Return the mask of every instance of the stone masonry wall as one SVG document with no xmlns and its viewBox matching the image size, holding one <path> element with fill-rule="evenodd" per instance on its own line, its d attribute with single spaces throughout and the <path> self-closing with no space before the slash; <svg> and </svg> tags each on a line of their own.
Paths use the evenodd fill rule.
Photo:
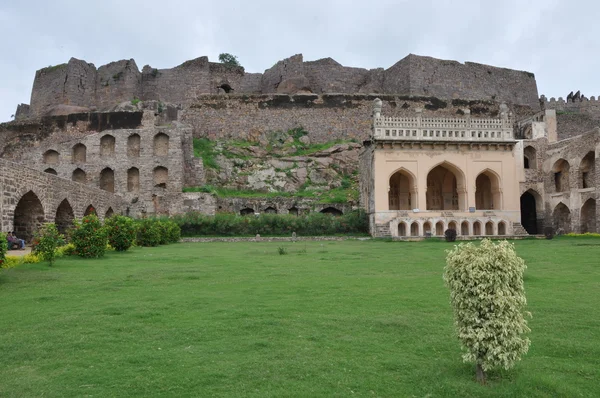
<svg viewBox="0 0 600 398">
<path fill-rule="evenodd" d="M 211 139 L 243 139 L 256 140 L 261 134 L 271 131 L 286 131 L 293 128 L 302 127 L 307 131 L 312 142 L 325 142 L 339 139 L 344 140 L 354 139 L 360 142 L 367 139 L 371 133 L 372 114 L 372 103 L 375 98 L 382 98 L 385 115 L 393 116 L 413 116 L 415 108 L 423 108 L 423 116 L 449 117 L 461 114 L 466 107 L 470 108 L 473 117 L 497 117 L 499 110 L 499 103 L 490 102 L 453 100 L 444 101 L 433 98 L 381 95 L 307 94 L 303 95 L 237 95 L 203 96 L 182 113 L 180 120 L 193 127 L 195 137 L 207 137 Z M 513 107 L 513 112 L 516 116 L 529 115 L 533 112 L 528 107 Z"/>
<path fill-rule="evenodd" d="M 39 200 L 43 209 L 43 213 L 40 218 L 35 220 L 35 223 L 54 222 L 59 206 L 65 199 L 72 209 L 75 218 L 82 218 L 88 206 L 92 205 L 100 218 L 104 218 L 109 208 L 115 213 L 124 212 L 126 207 L 125 202 L 119 197 L 113 194 L 94 187 L 88 186 L 39 171 L 23 165 L 0 159 L 0 211 L 2 232 L 6 232 L 14 230 L 14 221 L 15 209 L 24 195 L 31 191 Z"/>
<path fill-rule="evenodd" d="M 346 67 L 329 58 L 305 62 L 301 53 L 280 61 L 262 73 L 245 74 L 244 68 L 209 62 L 208 57 L 200 57 L 186 62 L 174 68 L 160 70 L 146 65 L 140 73 L 134 60 L 123 60 L 96 68 L 93 64 L 73 58 L 66 64 L 45 68 L 36 72 L 32 93 L 30 115 L 35 116 L 51 114 L 56 106 L 86 107 L 90 109 L 109 110 L 121 102 L 136 98 L 174 103 L 183 105 L 193 103 L 199 95 L 223 93 L 252 94 L 343 93 L 347 94 L 366 93 L 436 97 L 442 99 L 457 99 L 494 101 L 504 101 L 510 104 L 523 105 L 539 110 L 539 104 L 535 79 L 531 73 L 472 63 L 461 63 L 410 54 L 387 70 Z"/>
</svg>

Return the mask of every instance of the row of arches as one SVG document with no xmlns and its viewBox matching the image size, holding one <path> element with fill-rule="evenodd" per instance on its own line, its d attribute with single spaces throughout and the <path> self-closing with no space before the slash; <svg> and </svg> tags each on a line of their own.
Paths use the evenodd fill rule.
<svg viewBox="0 0 600 398">
<path fill-rule="evenodd" d="M 507 224 L 504 220 L 497 223 L 491 220 L 486 222 L 478 220 L 472 222 L 465 220 L 459 224 L 458 221 L 451 221 L 446 224 L 444 221 L 436 221 L 438 222 L 427 221 L 421 222 L 416 220 L 411 222 L 401 220 L 398 224 L 398 228 L 397 232 L 399 237 L 438 236 L 444 236 L 446 229 L 452 229 L 456 230 L 458 234 L 465 236 L 502 236 L 507 234 Z"/>
<path fill-rule="evenodd" d="M 521 219 L 521 224 L 529 234 L 537 234 L 542 233 L 543 215 L 543 202 L 541 196 L 534 189 L 530 189 L 521 195 L 520 201 Z M 589 198 L 583 204 L 579 210 L 579 232 L 583 233 L 588 232 L 598 232 L 598 227 L 596 213 L 597 203 L 595 198 Z M 566 233 L 573 232 L 572 213 L 568 206 L 561 202 L 552 209 L 552 226 L 555 231 L 562 231 Z"/>
<path fill-rule="evenodd" d="M 109 192 L 115 192 L 115 173 L 113 169 L 109 167 L 105 167 L 99 174 L 99 186 L 100 188 Z M 127 170 L 127 192 L 139 192 L 140 186 L 140 170 L 136 167 L 132 167 Z M 168 181 L 168 168 L 162 166 L 158 166 L 153 169 L 153 186 L 166 189 Z M 71 180 L 77 182 L 85 184 L 87 183 L 88 179 L 87 173 L 80 168 L 76 168 L 72 173 Z M 58 175 L 57 171 L 51 167 L 44 170 L 48 174 Z"/>
<path fill-rule="evenodd" d="M 321 210 L 320 213 L 327 214 L 335 216 L 339 216 L 344 215 L 342 211 L 336 208 L 332 207 L 328 207 Z M 247 207 L 240 210 L 240 215 L 243 216 L 254 215 L 252 214 L 258 213 L 252 208 Z M 270 206 L 262 210 L 262 213 L 267 214 L 278 214 L 277 208 Z M 298 216 L 299 214 L 299 209 L 294 206 L 286 210 L 288 214 Z"/>
<path fill-rule="evenodd" d="M 595 152 L 590 150 L 582 159 L 579 165 L 579 173 L 575 188 L 579 189 L 592 188 L 595 184 Z M 571 190 L 571 183 L 570 178 L 571 170 L 571 166 L 567 160 L 561 158 L 554 163 L 551 171 L 553 178 L 553 185 L 555 192 L 565 192 Z"/>
<path fill-rule="evenodd" d="M 167 156 L 169 151 L 169 136 L 164 133 L 157 133 L 153 139 L 153 155 L 158 157 Z M 115 137 L 108 133 L 100 138 L 100 148 L 99 153 L 101 157 L 111 157 L 115 155 Z M 141 137 L 138 133 L 130 135 L 127 139 L 127 157 L 140 157 L 141 147 Z M 71 150 L 71 163 L 76 164 L 87 163 L 87 147 L 81 143 L 76 143 Z M 60 154 L 55 150 L 50 149 L 43 153 L 43 164 L 56 165 L 60 164 Z"/>
<path fill-rule="evenodd" d="M 454 165 L 445 162 L 430 170 L 426 179 L 427 186 L 426 193 L 426 210 L 452 210 L 467 209 L 467 192 L 464 174 Z M 418 208 L 418 190 L 415 175 L 403 168 L 393 173 L 389 180 L 388 202 L 389 210 L 407 210 Z M 502 208 L 501 182 L 499 176 L 493 171 L 486 169 L 477 175 L 475 182 L 475 194 L 476 208 L 488 210 Z"/>
<path fill-rule="evenodd" d="M 13 219 L 13 230 L 18 237 L 30 242 L 38 229 L 46 222 L 55 222 L 60 233 L 64 233 L 72 227 L 75 214 L 73 208 L 67 199 L 62 200 L 55 211 L 47 215 L 40 199 L 33 191 L 29 191 L 22 196 L 15 207 Z M 98 215 L 95 207 L 90 203 L 83 212 L 84 217 L 92 213 Z M 106 218 L 114 214 L 112 207 L 109 207 L 103 216 Z"/>
</svg>

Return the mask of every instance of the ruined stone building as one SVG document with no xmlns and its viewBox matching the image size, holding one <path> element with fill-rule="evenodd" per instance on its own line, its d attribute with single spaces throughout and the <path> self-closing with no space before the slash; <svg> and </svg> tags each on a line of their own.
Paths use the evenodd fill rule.
<svg viewBox="0 0 600 398">
<path fill-rule="evenodd" d="M 387 69 L 364 69 L 343 66 L 330 58 L 306 62 L 300 54 L 278 62 L 263 73 L 246 73 L 244 68 L 209 62 L 204 56 L 170 69 L 138 68 L 134 60 L 117 61 L 97 68 L 92 64 L 72 58 L 68 63 L 39 70 L 36 74 L 30 104 L 19 104 L 15 122 L 0 124 L 0 164 L 9 175 L 11 169 L 25 170 L 29 188 L 11 188 L 7 182 L 2 183 L 2 228 L 30 231 L 42 221 L 56 221 L 63 225 L 92 206 L 101 218 L 114 212 L 140 217 L 198 211 L 208 214 L 223 211 L 242 213 L 300 213 L 311 210 L 338 214 L 360 206 L 369 214 L 372 235 L 397 237 L 440 235 L 450 227 L 463 236 L 537 234 L 549 225 L 560 232 L 598 231 L 600 174 L 599 155 L 600 102 L 593 97 L 562 100 L 539 98 L 534 74 L 474 63 L 441 60 L 411 54 Z M 270 176 L 263 186 L 269 191 L 318 183 L 325 187 L 329 177 L 358 175 L 361 183 L 360 202 L 325 204 L 293 197 L 274 199 L 217 198 L 206 192 L 182 192 L 182 188 L 205 185 L 207 176 L 201 159 L 194 157 L 193 138 L 207 138 L 213 141 L 245 140 L 260 147 L 266 134 L 301 128 L 308 132 L 307 140 L 316 144 L 340 140 L 353 143 L 346 148 L 348 155 L 323 152 L 316 158 L 300 156 L 272 160 L 261 157 L 249 161 L 234 189 L 244 189 L 244 183 Z M 232 174 L 233 161 L 218 171 L 224 178 Z M 37 208 L 34 219 L 24 217 L 24 208 Z M 71 210 L 60 204 L 66 199 Z"/>
</svg>

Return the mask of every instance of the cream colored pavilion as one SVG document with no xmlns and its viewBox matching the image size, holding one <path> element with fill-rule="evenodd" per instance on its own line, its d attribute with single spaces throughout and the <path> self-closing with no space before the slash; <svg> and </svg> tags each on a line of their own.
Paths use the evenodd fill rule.
<svg viewBox="0 0 600 398">
<path fill-rule="evenodd" d="M 381 115 L 382 102 L 377 99 L 374 104 L 373 132 L 370 143 L 361 155 L 363 175 L 361 179 L 361 198 L 370 217 L 370 228 L 373 236 L 407 237 L 412 236 L 442 236 L 447 228 L 454 228 L 459 235 L 479 236 L 511 235 L 525 233 L 520 223 L 519 179 L 517 175 L 521 162 L 516 155 L 511 116 L 506 105 L 502 105 L 499 119 L 471 119 L 469 111 L 465 109 L 465 116 L 460 118 L 437 118 L 423 117 L 421 110 L 417 110 L 414 117 L 385 117 Z"/>
</svg>

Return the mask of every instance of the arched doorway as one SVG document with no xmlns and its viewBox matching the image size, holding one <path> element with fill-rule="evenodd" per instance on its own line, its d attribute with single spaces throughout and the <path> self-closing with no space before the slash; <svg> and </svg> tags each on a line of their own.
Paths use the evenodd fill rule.
<svg viewBox="0 0 600 398">
<path fill-rule="evenodd" d="M 42 226 L 45 221 L 44 209 L 41 202 L 36 194 L 30 191 L 21 197 L 14 211 L 14 227 L 13 229 L 15 234 L 18 238 L 23 239 L 27 242 L 31 241 L 36 231 Z"/>
<path fill-rule="evenodd" d="M 56 212 L 55 223 L 58 230 L 61 234 L 65 234 L 73 225 L 74 215 L 73 209 L 67 199 L 64 199 L 58 207 Z"/>
<path fill-rule="evenodd" d="M 561 202 L 555 208 L 553 212 L 553 222 L 556 233 L 560 232 L 567 233 L 571 232 L 571 215 L 570 211 L 566 205 Z"/>
<path fill-rule="evenodd" d="M 484 171 L 476 177 L 476 188 L 475 197 L 477 210 L 484 210 L 501 209 L 501 195 L 499 178 L 493 173 L 489 171 Z"/>
<path fill-rule="evenodd" d="M 452 229 L 458 232 L 458 230 L 457 225 L 455 221 L 451 221 L 448 225 L 448 229 Z"/>
<path fill-rule="evenodd" d="M 390 177 L 389 184 L 388 200 L 389 206 L 389 210 L 409 210 L 416 207 L 416 203 L 413 203 L 417 196 L 416 193 L 415 182 L 414 177 L 404 170 L 398 170 Z"/>
<path fill-rule="evenodd" d="M 465 208 L 466 198 L 466 193 L 464 189 L 464 179 L 460 170 L 447 163 L 444 163 L 433 168 L 427 175 L 427 183 L 426 202 L 427 210 L 457 210 L 460 208 Z"/>
<path fill-rule="evenodd" d="M 263 212 L 263 213 L 270 214 L 277 214 L 277 212 L 276 208 L 270 206 L 266 208 Z"/>
<path fill-rule="evenodd" d="M 529 235 L 534 235 L 539 233 L 537 217 L 537 200 L 533 193 L 538 194 L 530 190 L 522 194 L 520 198 L 521 222 L 522 225 Z"/>
<path fill-rule="evenodd" d="M 506 223 L 503 221 L 501 221 L 498 225 L 498 235 L 502 236 L 506 235 Z"/>
<path fill-rule="evenodd" d="M 581 209 L 580 224 L 582 233 L 591 232 L 597 232 L 596 204 L 596 200 L 589 198 L 584 204 Z"/>
<path fill-rule="evenodd" d="M 428 221 L 423 224 L 423 235 L 432 234 L 432 226 L 431 222 Z"/>
<path fill-rule="evenodd" d="M 105 219 L 112 217 L 114 214 L 114 209 L 113 211 L 112 207 L 109 207 L 105 214 Z"/>
<path fill-rule="evenodd" d="M 442 221 L 438 221 L 436 224 L 435 231 L 435 235 L 438 236 L 443 236 L 444 234 L 444 225 Z"/>
</svg>

